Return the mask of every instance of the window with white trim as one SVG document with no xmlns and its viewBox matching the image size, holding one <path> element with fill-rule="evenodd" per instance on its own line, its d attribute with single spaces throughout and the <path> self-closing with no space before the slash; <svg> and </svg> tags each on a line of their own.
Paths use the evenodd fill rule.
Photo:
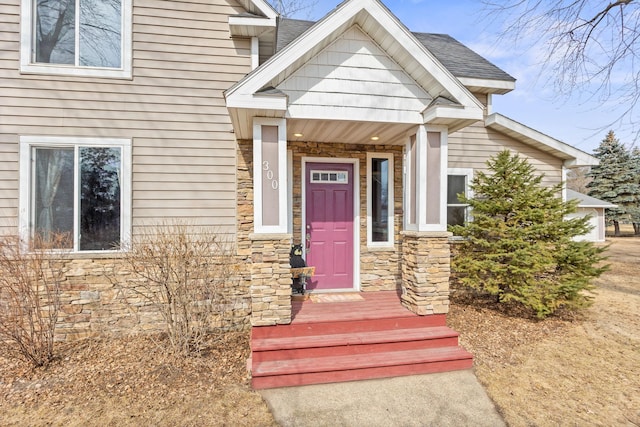
<svg viewBox="0 0 640 427">
<path fill-rule="evenodd" d="M 21 231 L 26 242 L 36 235 L 46 237 L 52 233 L 67 235 L 69 244 L 65 249 L 76 251 L 94 251 L 119 250 L 129 234 L 130 226 L 130 168 L 131 146 L 130 140 L 119 139 L 46 137 L 22 137 L 20 173 L 21 181 L 20 213 Z"/>
<path fill-rule="evenodd" d="M 21 71 L 25 72 L 125 78 L 131 78 L 131 0 L 22 0 L 22 11 Z"/>
<path fill-rule="evenodd" d="M 458 169 L 449 169 L 447 183 L 447 226 L 462 225 L 469 220 L 469 205 L 460 201 L 458 195 L 463 194 L 467 197 L 471 197 L 471 191 L 469 187 L 473 176 L 473 169 L 460 168 Z"/>
<path fill-rule="evenodd" d="M 394 208 L 393 179 L 393 154 L 387 153 L 367 153 L 367 242 L 369 246 L 392 246 L 394 242 Z"/>
</svg>

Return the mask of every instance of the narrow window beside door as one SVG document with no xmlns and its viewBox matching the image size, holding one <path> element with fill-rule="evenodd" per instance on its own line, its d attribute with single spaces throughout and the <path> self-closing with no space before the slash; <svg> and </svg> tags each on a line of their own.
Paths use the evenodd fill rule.
<svg viewBox="0 0 640 427">
<path fill-rule="evenodd" d="M 368 231 L 367 229 L 368 243 L 371 246 L 393 246 L 393 226 L 394 222 L 393 209 L 393 154 L 369 153 L 367 157 L 368 162 L 368 196 L 367 211 L 368 209 L 367 221 Z"/>
</svg>

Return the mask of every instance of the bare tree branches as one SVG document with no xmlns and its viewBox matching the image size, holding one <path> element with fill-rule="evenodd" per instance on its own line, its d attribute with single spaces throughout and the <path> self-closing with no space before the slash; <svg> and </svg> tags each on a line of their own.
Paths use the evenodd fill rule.
<svg viewBox="0 0 640 427">
<path fill-rule="evenodd" d="M 485 5 L 488 14 L 495 24 L 499 20 L 508 22 L 502 33 L 502 39 L 544 49 L 541 60 L 546 70 L 552 72 L 554 88 L 561 97 L 578 94 L 584 99 L 595 99 L 618 113 L 618 118 L 612 123 L 603 124 L 603 128 L 618 124 L 631 126 L 636 133 L 640 126 L 636 107 L 640 99 L 640 65 L 638 56 L 640 52 L 640 3 L 636 0 L 618 0 L 607 2 L 592 0 L 521 0 L 516 2 L 504 0 L 486 0 Z"/>
<path fill-rule="evenodd" d="M 270 3 L 279 14 L 284 17 L 295 17 L 293 16 L 309 18 L 313 9 L 317 4 L 319 0 L 270 0 Z"/>
</svg>

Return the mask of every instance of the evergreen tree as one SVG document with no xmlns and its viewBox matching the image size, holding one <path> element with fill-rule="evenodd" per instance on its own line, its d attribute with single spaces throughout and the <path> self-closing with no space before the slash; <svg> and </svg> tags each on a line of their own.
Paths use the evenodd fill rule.
<svg viewBox="0 0 640 427">
<path fill-rule="evenodd" d="M 635 204 L 629 208 L 629 212 L 630 218 L 634 228 L 634 235 L 640 235 L 640 148 L 634 147 L 631 151 L 631 158 L 632 166 L 636 180 L 637 187 L 636 199 Z"/>
<path fill-rule="evenodd" d="M 609 131 L 605 138 L 594 152 L 594 156 L 599 159 L 600 164 L 592 167 L 589 175 L 593 180 L 587 185 L 590 196 L 613 203 L 618 207 L 606 209 L 606 219 L 613 222 L 616 236 L 620 236 L 620 229 L 619 222 L 628 219 L 633 209 L 637 205 L 640 192 L 640 185 L 638 181 L 638 171 L 633 164 L 630 152 L 615 136 L 614 131 Z"/>
<path fill-rule="evenodd" d="M 605 268 L 595 266 L 604 259 L 602 253 L 605 249 L 588 242 L 573 240 L 589 230 L 588 218 L 565 219 L 567 215 L 575 211 L 577 202 L 563 202 L 559 196 L 562 184 L 552 187 L 544 187 L 540 184 L 544 176 L 535 174 L 534 168 L 524 159 L 505 150 L 487 161 L 489 173 L 479 172 L 472 182 L 474 198 L 467 198 L 462 194 L 457 196 L 471 207 L 472 220 L 463 226 L 453 227 L 454 233 L 464 237 L 452 265 L 463 285 L 497 296 L 499 302 L 514 301 L 534 310 L 538 317 L 544 317 L 563 307 L 574 309 L 589 305 L 591 298 L 582 291 L 592 289 L 591 279 L 603 273 Z"/>
</svg>

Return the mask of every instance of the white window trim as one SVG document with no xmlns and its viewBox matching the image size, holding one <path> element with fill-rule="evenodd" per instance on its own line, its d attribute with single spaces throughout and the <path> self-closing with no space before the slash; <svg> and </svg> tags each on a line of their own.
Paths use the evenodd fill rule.
<svg viewBox="0 0 640 427">
<path fill-rule="evenodd" d="M 473 168 L 447 168 L 447 183 L 449 175 L 464 176 L 466 177 L 465 186 L 465 194 L 467 198 L 473 198 L 473 192 L 470 186 L 473 179 Z M 447 208 L 456 206 L 469 207 L 469 204 L 449 204 L 447 200 L 445 200 Z M 471 214 L 468 208 L 466 214 L 466 221 L 471 221 Z M 445 199 L 448 194 L 448 188 L 445 194 Z"/>
<path fill-rule="evenodd" d="M 57 64 L 34 63 L 32 59 L 35 21 L 34 0 L 21 0 L 21 30 L 20 53 L 20 72 L 26 74 L 53 74 L 80 77 L 92 77 L 109 78 L 132 79 L 132 0 L 122 0 L 121 8 L 122 18 L 121 48 L 122 56 L 122 68 L 91 67 Z"/>
<path fill-rule="evenodd" d="M 254 233 L 259 234 L 272 234 L 287 233 L 288 229 L 288 183 L 286 179 L 288 176 L 287 167 L 288 163 L 287 156 L 286 123 L 286 119 L 258 118 L 254 118 L 253 123 L 253 169 L 254 177 L 253 181 L 254 185 Z M 263 201 L 262 194 L 262 126 L 274 126 L 278 127 L 278 176 L 280 180 L 278 187 L 279 206 L 279 214 L 278 225 L 263 225 L 262 210 Z"/>
<path fill-rule="evenodd" d="M 367 155 L 367 216 L 367 247 L 394 247 L 394 218 L 395 203 L 394 194 L 394 164 L 393 153 L 376 153 L 368 152 Z M 388 240 L 384 242 L 374 242 L 372 239 L 373 230 L 372 217 L 372 176 L 371 171 L 373 159 L 385 159 L 389 161 L 388 175 L 387 179 L 389 184 L 388 193 L 389 202 L 388 219 Z"/>
<path fill-rule="evenodd" d="M 131 198 L 132 194 L 131 183 L 132 174 L 131 169 L 131 139 L 111 138 L 57 137 L 44 136 L 20 136 L 19 193 L 19 232 L 22 243 L 26 244 L 31 238 L 32 220 L 31 210 L 33 177 L 32 170 L 32 147 L 76 147 L 80 146 L 117 147 L 122 149 L 121 214 L 121 247 L 127 247 L 131 237 L 131 225 L 132 219 L 131 210 L 132 202 Z M 102 250 L 80 251 L 78 246 L 77 225 L 78 217 L 74 214 L 74 237 L 73 252 L 80 253 L 100 253 L 119 252 L 122 250 Z M 74 186 L 77 186 L 77 179 L 74 179 Z"/>
</svg>

